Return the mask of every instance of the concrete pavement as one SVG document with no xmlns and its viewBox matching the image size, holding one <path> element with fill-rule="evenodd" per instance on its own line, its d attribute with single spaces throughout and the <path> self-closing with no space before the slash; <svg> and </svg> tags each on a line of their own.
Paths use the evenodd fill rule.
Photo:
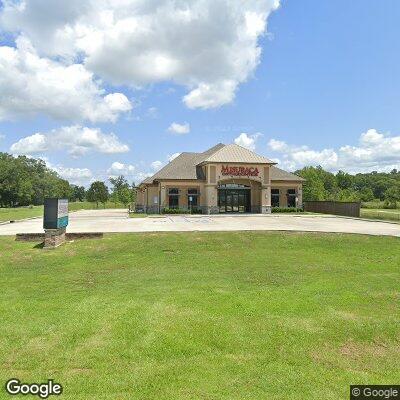
<svg viewBox="0 0 400 400">
<path fill-rule="evenodd" d="M 297 215 L 283 214 L 261 215 L 236 215 L 194 216 L 170 215 L 142 218 L 128 218 L 127 210 L 82 210 L 70 214 L 70 222 L 66 232 L 124 232 L 187 231 L 244 231 L 248 230 L 267 231 L 301 231 L 351 233 L 394 236 L 400 237 L 400 224 L 398 224 L 330 216 L 314 215 Z M 0 235 L 14 235 L 18 233 L 43 233 L 42 218 L 17 222 L 10 224 L 0 225 Z"/>
</svg>

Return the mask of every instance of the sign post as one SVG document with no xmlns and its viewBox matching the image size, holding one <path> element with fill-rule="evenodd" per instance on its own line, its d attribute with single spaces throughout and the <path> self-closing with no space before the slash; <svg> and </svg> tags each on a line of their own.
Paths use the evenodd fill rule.
<svg viewBox="0 0 400 400">
<path fill-rule="evenodd" d="M 54 248 L 59 246 L 65 242 L 65 235 L 69 220 L 68 215 L 68 199 L 46 198 L 44 202 L 44 214 L 43 225 L 45 232 L 45 237 L 44 248 Z"/>
</svg>

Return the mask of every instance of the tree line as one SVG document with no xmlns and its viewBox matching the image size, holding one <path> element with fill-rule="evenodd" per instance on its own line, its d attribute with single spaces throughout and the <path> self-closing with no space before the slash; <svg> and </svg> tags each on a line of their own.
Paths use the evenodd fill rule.
<svg viewBox="0 0 400 400">
<path fill-rule="evenodd" d="M 0 207 L 11 207 L 43 204 L 45 197 L 52 197 L 67 198 L 71 201 L 87 201 L 105 205 L 106 201 L 118 202 L 127 207 L 136 201 L 136 189 L 135 184 L 129 184 L 124 176 L 110 177 L 111 188 L 107 186 L 105 182 L 99 181 L 93 182 L 87 190 L 82 186 L 71 184 L 66 180 L 61 178 L 56 172 L 47 167 L 43 160 L 22 156 L 15 157 L 9 154 L 0 152 Z M 303 200 L 325 200 L 348 201 L 383 201 L 387 207 L 395 207 L 400 200 L 400 171 L 394 169 L 388 173 L 379 172 L 361 173 L 353 175 L 340 171 L 334 174 L 320 167 L 306 167 L 294 172 L 307 180 L 303 183 Z"/>
<path fill-rule="evenodd" d="M 394 169 L 388 173 L 374 171 L 369 173 L 358 173 L 354 175 L 341 171 L 334 174 L 323 169 L 321 166 L 316 167 L 304 167 L 294 173 L 306 179 L 303 185 L 303 201 L 322 200 L 349 201 L 357 201 L 366 202 L 377 201 L 384 202 L 385 207 L 396 207 L 397 202 L 400 202 L 400 171 Z"/>
<path fill-rule="evenodd" d="M 12 207 L 34 205 L 43 205 L 45 197 L 51 197 L 66 198 L 73 202 L 78 201 L 87 201 L 96 203 L 98 205 L 110 201 L 121 203 L 127 207 L 136 200 L 136 188 L 134 183 L 130 185 L 126 179 L 122 176 L 115 178 L 110 178 L 111 186 L 111 191 L 104 182 L 100 181 L 93 182 L 87 190 L 82 186 L 71 184 L 65 179 L 62 179 L 55 171 L 48 168 L 43 160 L 22 156 L 15 157 L 9 154 L 0 152 L 0 207 Z"/>
</svg>

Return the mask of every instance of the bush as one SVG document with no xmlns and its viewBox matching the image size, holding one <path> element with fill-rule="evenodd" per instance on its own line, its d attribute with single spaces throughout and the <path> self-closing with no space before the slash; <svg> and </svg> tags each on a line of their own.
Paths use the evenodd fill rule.
<svg viewBox="0 0 400 400">
<path fill-rule="evenodd" d="M 202 210 L 198 208 L 194 207 L 193 207 L 191 211 L 187 209 L 178 209 L 180 208 L 174 209 L 168 208 L 164 208 L 162 212 L 164 214 L 202 214 Z"/>
<path fill-rule="evenodd" d="M 186 214 L 189 212 L 186 210 L 181 209 L 177 208 L 175 209 L 169 208 L 164 208 L 162 212 L 164 214 Z"/>
<path fill-rule="evenodd" d="M 303 212 L 305 211 L 301 208 L 291 207 L 272 207 L 271 211 L 273 212 L 271 213 L 296 213 Z"/>
</svg>

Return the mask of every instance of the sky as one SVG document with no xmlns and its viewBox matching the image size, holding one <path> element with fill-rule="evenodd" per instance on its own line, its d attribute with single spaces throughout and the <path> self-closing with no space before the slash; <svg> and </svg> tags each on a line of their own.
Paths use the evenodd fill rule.
<svg viewBox="0 0 400 400">
<path fill-rule="evenodd" d="M 0 151 L 40 158 L 70 182 L 87 186 L 92 181 L 122 174 L 136 184 L 157 170 L 182 151 L 200 152 L 220 142 L 239 144 L 278 162 L 281 167 L 292 172 L 306 165 L 319 165 L 332 172 L 343 170 L 351 173 L 400 169 L 400 2 L 396 0 L 338 0 L 326 1 L 304 0 L 72 0 L 63 3 L 52 0 L 0 0 Z"/>
</svg>

